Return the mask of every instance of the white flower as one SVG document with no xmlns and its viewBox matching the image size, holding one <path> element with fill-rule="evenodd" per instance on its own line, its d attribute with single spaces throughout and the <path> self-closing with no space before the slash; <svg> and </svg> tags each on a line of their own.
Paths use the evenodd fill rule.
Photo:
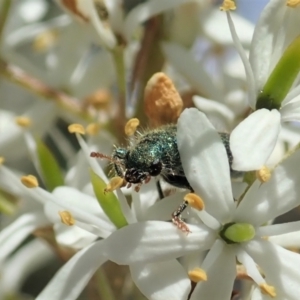
<svg viewBox="0 0 300 300">
<path fill-rule="evenodd" d="M 24 151 L 20 151 L 21 148 L 24 148 L 25 144 L 22 138 L 22 128 L 16 124 L 16 118 L 20 116 L 18 116 L 15 111 L 0 110 L 0 132 L 1 130 L 0 139 L 0 149 L 1 155 L 6 157 L 6 159 L 12 161 L 18 158 L 24 158 L 25 154 Z M 30 104 L 27 110 L 23 112 L 22 117 L 31 118 L 31 124 L 29 129 L 34 135 L 39 136 L 43 136 L 51 127 L 54 121 L 56 116 L 56 112 L 55 105 L 51 103 L 37 103 L 33 104 Z"/>
<path fill-rule="evenodd" d="M 160 262 L 185 256 L 189 256 L 210 249 L 201 266 L 207 274 L 207 282 L 198 283 L 191 297 L 192 300 L 202 298 L 219 300 L 230 299 L 236 272 L 236 258 L 243 264 L 248 274 L 261 289 L 270 295 L 277 293 L 278 299 L 297 299 L 300 292 L 300 286 L 294 283 L 300 280 L 299 264 L 300 256 L 282 248 L 262 238 L 266 236 L 276 235 L 299 230 L 300 222 L 296 222 L 278 225 L 262 226 L 268 221 L 288 211 L 299 204 L 300 186 L 300 176 L 298 168 L 293 168 L 300 160 L 300 152 L 296 152 L 275 169 L 269 182 L 262 184 L 256 181 L 249 189 L 239 204 L 234 201 L 231 188 L 228 160 L 224 147 L 217 133 L 203 114 L 195 109 L 183 111 L 178 123 L 178 144 L 184 170 L 189 182 L 197 194 L 204 200 L 205 210 L 199 211 L 192 210 L 190 214 L 195 225 L 189 225 L 191 232 L 187 235 L 177 230 L 173 224 L 168 223 L 151 221 L 130 225 L 115 232 L 107 238 L 106 245 L 109 258 L 119 264 L 147 263 Z M 246 231 L 239 238 L 230 230 L 239 230 L 238 228 Z M 265 279 L 260 273 L 256 266 L 256 262 L 265 273 Z M 225 230 L 226 224 L 235 223 Z M 120 249 L 117 245 L 124 245 Z"/>
<path fill-rule="evenodd" d="M 169 59 L 185 77 L 192 86 L 202 94 L 204 93 L 208 99 L 198 97 L 194 98 L 195 105 L 203 111 L 209 114 L 211 118 L 221 130 L 231 130 L 234 126 L 247 111 L 244 103 L 247 98 L 250 107 L 255 108 L 257 100 L 269 77 L 287 48 L 299 36 L 299 7 L 293 8 L 286 6 L 287 1 L 271 0 L 262 12 L 261 16 L 255 28 L 248 60 L 246 52 L 241 44 L 245 44 L 244 37 L 240 34 L 242 41 L 238 37 L 235 26 L 238 32 L 244 26 L 231 19 L 235 16 L 227 11 L 227 17 L 233 41 L 244 65 L 247 83 L 240 80 L 242 84 L 247 84 L 247 95 L 243 92 L 238 83 L 229 77 L 224 87 L 232 89 L 220 95 L 218 88 L 213 88 L 213 79 L 209 80 L 204 67 L 198 64 L 198 69 L 195 70 L 196 58 L 192 58 L 190 52 L 170 43 L 163 45 L 163 49 Z M 283 73 L 295 73 L 295 77 L 286 79 L 286 76 L 282 76 L 282 82 L 294 80 L 294 83 L 283 100 L 280 109 L 274 110 L 270 113 L 256 112 L 245 121 L 240 123 L 231 136 L 230 143 L 234 160 L 232 166 L 234 170 L 246 171 L 258 169 L 267 162 L 276 144 L 276 138 L 280 132 L 281 122 L 300 120 L 299 115 L 299 80 L 295 78 L 299 71 L 297 59 L 293 56 L 295 69 Z M 233 106 L 230 102 L 233 93 L 238 96 L 234 106 L 239 106 L 238 111 L 235 107 L 235 113 L 228 111 L 227 107 L 215 101 L 221 102 L 232 108 Z M 258 144 L 262 147 L 257 147 L 257 138 L 262 141 Z M 250 127 L 249 121 L 252 123 L 252 129 L 247 131 Z M 246 141 L 241 144 L 240 139 Z M 283 144 L 281 139 L 279 147 Z M 271 146 L 270 141 L 275 143 Z"/>
<path fill-rule="evenodd" d="M 82 249 L 63 266 L 37 298 L 38 300 L 49 299 L 59 299 L 63 300 L 74 299 L 78 296 L 96 270 L 108 259 L 105 245 L 107 237 L 118 230 L 116 226 L 107 219 L 94 196 L 93 197 L 74 189 L 66 187 L 61 187 L 56 189 L 52 195 L 39 188 L 35 188 L 35 193 L 42 198 L 47 199 L 47 204 L 45 210 L 46 216 L 56 224 L 59 222 L 59 212 L 66 209 L 74 218 L 75 224 L 95 235 L 104 239 L 91 244 Z M 133 280 L 142 292 L 150 299 L 156 300 L 164 299 L 173 293 L 172 299 L 176 299 L 180 300 L 186 298 L 190 290 L 190 284 L 181 265 L 177 261 L 171 260 L 163 263 L 155 263 L 147 265 L 141 264 L 131 264 L 130 268 Z M 128 224 L 142 224 L 141 221 L 146 219 L 153 218 L 166 220 L 171 218 L 171 213 L 178 206 L 181 201 L 182 193 L 169 197 L 162 206 L 160 202 L 154 204 L 158 196 L 156 189 L 153 181 L 141 187 L 140 193 L 133 192 L 132 199 L 132 207 L 129 206 L 125 197 L 120 190 L 116 191 L 122 210 L 124 216 Z M 107 181 L 106 177 L 95 159 L 90 157 L 90 149 L 80 135 L 76 134 L 81 147 L 90 166 L 97 175 Z M 170 279 L 169 273 L 173 274 Z M 70 238 L 69 234 L 65 237 Z"/>
</svg>

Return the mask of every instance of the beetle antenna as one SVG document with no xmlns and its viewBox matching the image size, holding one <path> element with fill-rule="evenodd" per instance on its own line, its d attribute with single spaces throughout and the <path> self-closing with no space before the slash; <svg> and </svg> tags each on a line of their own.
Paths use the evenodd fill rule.
<svg viewBox="0 0 300 300">
<path fill-rule="evenodd" d="M 115 164 L 119 165 L 123 165 L 118 161 L 113 158 L 113 157 L 97 152 L 91 152 L 90 155 L 90 157 L 104 159 L 106 159 L 110 161 Z"/>
</svg>

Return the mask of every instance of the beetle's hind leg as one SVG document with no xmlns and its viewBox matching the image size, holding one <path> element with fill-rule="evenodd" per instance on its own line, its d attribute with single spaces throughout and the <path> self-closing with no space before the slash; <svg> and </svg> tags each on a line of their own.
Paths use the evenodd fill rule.
<svg viewBox="0 0 300 300">
<path fill-rule="evenodd" d="M 175 210 L 172 214 L 172 220 L 173 224 L 177 226 L 177 228 L 184 232 L 188 233 L 187 234 L 191 232 L 189 228 L 186 223 L 182 220 L 182 215 L 183 211 L 187 208 L 188 204 L 188 201 L 185 201 L 181 204 L 180 204 L 176 211 Z"/>
</svg>

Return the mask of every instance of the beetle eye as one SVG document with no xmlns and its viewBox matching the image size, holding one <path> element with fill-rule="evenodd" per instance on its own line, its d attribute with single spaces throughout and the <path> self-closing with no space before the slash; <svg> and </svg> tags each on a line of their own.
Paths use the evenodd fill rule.
<svg viewBox="0 0 300 300">
<path fill-rule="evenodd" d="M 160 174 L 162 169 L 162 163 L 157 159 L 151 164 L 149 174 L 152 176 L 156 176 Z"/>
<path fill-rule="evenodd" d="M 115 150 L 115 156 L 120 159 L 125 159 L 126 157 L 126 155 L 127 157 L 129 153 L 127 149 L 119 148 Z"/>
</svg>

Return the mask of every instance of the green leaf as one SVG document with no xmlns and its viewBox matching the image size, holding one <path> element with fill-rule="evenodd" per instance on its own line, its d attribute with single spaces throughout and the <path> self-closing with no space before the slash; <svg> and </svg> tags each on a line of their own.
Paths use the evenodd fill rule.
<svg viewBox="0 0 300 300">
<path fill-rule="evenodd" d="M 92 170 L 90 170 L 91 181 L 93 186 L 94 191 L 100 205 L 108 217 L 117 228 L 121 228 L 127 225 L 127 222 L 122 212 L 118 198 L 117 198 L 113 192 L 104 192 L 104 191 L 106 187 L 106 183 Z"/>
<path fill-rule="evenodd" d="M 56 187 L 64 185 L 64 178 L 62 173 L 61 172 L 59 165 L 51 152 L 48 148 L 43 142 L 42 140 L 38 139 L 36 139 L 37 148 L 37 152 L 40 165 L 43 178 L 45 184 L 48 190 L 51 191 L 55 189 Z"/>
<path fill-rule="evenodd" d="M 279 61 L 270 75 L 266 83 L 258 97 L 256 105 L 256 109 L 266 108 L 271 110 L 272 109 L 279 109 L 282 102 L 291 88 L 295 80 L 299 73 L 300 69 L 300 36 L 298 36 L 287 48 L 283 54 Z"/>
</svg>

